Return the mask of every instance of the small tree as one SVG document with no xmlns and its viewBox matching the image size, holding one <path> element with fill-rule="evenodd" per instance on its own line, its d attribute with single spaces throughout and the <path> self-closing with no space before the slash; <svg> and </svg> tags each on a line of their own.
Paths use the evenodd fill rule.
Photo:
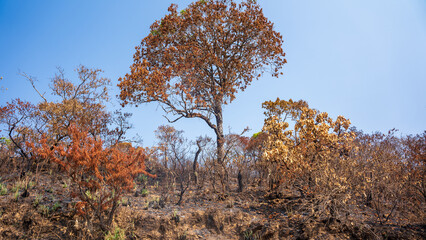
<svg viewBox="0 0 426 240">
<path fill-rule="evenodd" d="M 106 104 L 109 100 L 108 91 L 107 87 L 111 81 L 101 76 L 102 70 L 98 69 L 90 69 L 80 65 L 76 70 L 78 77 L 78 81 L 74 82 L 66 78 L 62 69 L 58 69 L 59 71 L 51 81 L 49 94 L 53 95 L 53 99 L 49 99 L 36 88 L 36 79 L 24 73 L 20 73 L 30 82 L 34 89 L 41 97 L 42 101 L 34 105 L 28 102 L 15 99 L 8 103 L 4 106 L 0 106 L 0 125 L 5 131 L 2 133 L 7 134 L 12 143 L 15 153 L 20 156 L 24 163 L 26 163 L 24 173 L 34 166 L 35 160 L 31 157 L 31 153 L 26 150 L 25 141 L 34 142 L 34 139 L 39 139 L 44 133 L 47 140 L 47 144 L 54 146 L 58 144 L 62 141 L 69 141 L 68 129 L 71 123 L 75 123 L 83 130 L 88 132 L 96 139 L 102 138 L 107 144 L 112 145 L 118 143 L 123 139 L 126 132 L 131 126 L 128 121 L 130 114 L 117 111 L 113 114 L 109 113 L 106 108 Z M 108 127 L 113 128 L 111 131 Z"/>
<path fill-rule="evenodd" d="M 151 33 L 141 41 L 141 45 L 136 47 L 136 51 L 130 73 L 119 79 L 120 97 L 124 105 L 131 103 L 136 104 L 151 102 L 159 102 L 166 113 L 171 113 L 177 116 L 172 122 L 182 118 L 199 118 L 206 122 L 209 127 L 213 129 L 216 135 L 217 153 L 217 161 L 222 162 L 224 158 L 223 106 L 233 101 L 238 91 L 244 91 L 254 79 L 258 79 L 269 66 L 273 76 L 277 77 L 282 66 L 285 62 L 281 35 L 273 29 L 273 25 L 263 14 L 261 7 L 254 1 L 244 1 L 238 4 L 231 0 L 203 0 L 192 3 L 184 10 L 179 13 L 176 5 L 172 4 L 169 8 L 169 13 L 159 21 L 154 22 L 151 26 Z"/>
<path fill-rule="evenodd" d="M 225 154 L 226 158 L 230 158 L 230 165 L 236 168 L 236 172 L 238 183 L 238 192 L 242 192 L 246 183 L 249 178 L 249 174 L 251 169 L 252 159 L 248 155 L 247 147 L 249 142 L 250 138 L 241 135 L 246 131 L 241 134 L 229 134 L 225 136 L 226 142 L 225 150 L 226 148 Z"/>
<path fill-rule="evenodd" d="M 418 134 L 413 136 L 407 136 L 404 140 L 404 144 L 406 147 L 406 153 L 407 159 L 406 166 L 408 173 L 409 186 L 413 189 L 414 194 L 412 194 L 414 198 L 418 198 L 423 204 L 426 203 L 426 130 L 422 134 Z"/>
<path fill-rule="evenodd" d="M 189 189 L 191 182 L 191 176 L 192 170 L 191 161 L 189 160 L 190 150 L 190 145 L 187 140 L 183 135 L 183 131 L 176 130 L 173 126 L 163 125 L 158 127 L 156 131 L 156 137 L 160 140 L 158 149 L 163 161 L 164 166 L 166 171 L 167 171 L 166 182 L 165 184 L 170 185 L 169 180 L 174 187 L 176 182 L 177 186 L 179 200 L 177 202 L 177 206 L 182 203 L 185 192 Z"/>
<path fill-rule="evenodd" d="M 352 173 L 354 162 L 349 159 L 349 154 L 353 148 L 355 134 L 349 131 L 350 121 L 341 116 L 334 120 L 326 113 L 310 108 L 305 101 L 286 101 L 278 99 L 274 101 L 268 101 L 262 104 L 267 111 L 265 113 L 267 117 L 263 129 L 268 135 L 265 145 L 263 159 L 273 164 L 271 169 L 279 169 L 278 185 L 284 181 L 291 187 L 299 191 L 302 197 L 308 196 L 316 198 L 330 214 L 332 218 L 336 217 L 336 204 L 343 205 L 350 198 L 348 180 Z M 294 122 L 294 130 L 288 130 L 289 123 L 285 120 L 290 117 Z"/>
<path fill-rule="evenodd" d="M 108 230 L 111 224 L 120 199 L 124 192 L 131 190 L 133 187 L 133 180 L 138 174 L 142 173 L 148 176 L 155 177 L 145 171 L 144 158 L 145 160 L 144 152 L 140 149 L 136 150 L 130 147 L 124 152 L 115 147 L 108 148 L 104 148 L 101 140 L 96 140 L 87 133 L 73 125 L 68 129 L 70 136 L 70 143 L 62 142 L 52 148 L 47 142 L 45 136 L 41 141 L 41 147 L 36 148 L 34 143 L 27 143 L 40 157 L 49 159 L 59 164 L 72 180 L 73 186 L 73 191 L 72 196 L 76 197 L 80 200 L 76 205 L 77 213 L 83 215 L 88 222 L 92 212 L 99 222 L 100 228 L 104 231 Z"/>
<path fill-rule="evenodd" d="M 46 124 L 46 131 L 50 139 L 51 144 L 56 144 L 64 139 L 68 138 L 68 129 L 71 123 L 76 123 L 83 130 L 88 132 L 96 139 L 103 135 L 107 135 L 108 130 L 107 126 L 111 119 L 111 114 L 106 111 L 106 104 L 109 100 L 108 89 L 110 82 L 108 78 L 101 77 L 102 70 L 98 69 L 91 69 L 81 65 L 76 70 L 78 76 L 78 80 L 74 82 L 66 78 L 63 70 L 58 67 L 58 72 L 51 81 L 50 90 L 51 94 L 56 97 L 60 101 L 51 101 L 35 87 L 35 78 L 24 73 L 21 73 L 32 85 L 35 91 L 39 94 L 43 101 L 37 105 L 40 116 Z"/>
<path fill-rule="evenodd" d="M 32 167 L 34 162 L 32 157 L 32 153 L 27 148 L 25 144 L 26 141 L 34 141 L 38 136 L 43 124 L 38 115 L 37 107 L 30 103 L 19 99 L 14 99 L 10 102 L 6 103 L 6 106 L 2 107 L 2 111 L 0 113 L 0 126 L 4 127 L 4 131 L 11 143 L 10 148 L 11 158 L 15 155 L 19 156 L 21 160 L 20 176 L 24 176 L 28 170 Z"/>
<path fill-rule="evenodd" d="M 378 132 L 371 134 L 364 134 L 361 130 L 357 134 L 357 143 L 358 151 L 355 157 L 357 161 L 357 176 L 358 180 L 355 187 L 362 197 L 360 202 L 373 209 L 375 214 L 375 220 L 383 224 L 393 218 L 397 212 L 401 213 L 408 209 L 413 210 L 412 201 L 411 197 L 415 197 L 416 195 L 409 193 L 411 189 L 407 183 L 414 172 L 412 170 L 409 158 L 407 159 L 404 152 L 403 143 L 399 137 L 395 136 L 396 130 L 392 129 L 386 134 Z M 404 192 L 411 196 L 404 199 Z"/>
</svg>

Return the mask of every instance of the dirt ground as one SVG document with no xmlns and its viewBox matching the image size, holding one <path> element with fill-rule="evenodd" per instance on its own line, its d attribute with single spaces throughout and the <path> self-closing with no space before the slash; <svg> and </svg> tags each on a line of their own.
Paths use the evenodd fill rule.
<svg viewBox="0 0 426 240">
<path fill-rule="evenodd" d="M 311 218 L 303 208 L 305 200 L 290 194 L 278 196 L 257 190 L 252 190 L 249 186 L 242 194 L 231 190 L 226 197 L 207 190 L 189 189 L 184 196 L 183 204 L 176 206 L 177 197 L 170 193 L 166 194 L 162 193 L 161 187 L 155 184 L 149 186 L 143 192 L 141 185 L 137 184 L 133 191 L 123 198 L 113 224 L 113 230 L 109 233 L 102 233 L 75 214 L 68 188 L 70 182 L 51 172 L 37 177 L 37 181 L 28 181 L 28 191 L 24 190 L 25 181 L 18 181 L 16 176 L 3 176 L 1 182 L 9 190 L 0 197 L 0 239 L 182 239 L 329 239 L 426 239 L 425 225 L 397 225 L 393 224 L 381 225 L 368 221 L 368 213 L 350 214 L 341 220 Z"/>
</svg>

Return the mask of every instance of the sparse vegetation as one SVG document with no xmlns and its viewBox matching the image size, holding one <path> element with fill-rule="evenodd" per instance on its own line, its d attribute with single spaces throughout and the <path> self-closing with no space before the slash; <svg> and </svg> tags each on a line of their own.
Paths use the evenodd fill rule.
<svg viewBox="0 0 426 240">
<path fill-rule="evenodd" d="M 34 200 L 33 205 L 35 208 L 39 206 L 40 202 L 42 199 L 42 195 L 38 194 L 37 194 Z"/>
<path fill-rule="evenodd" d="M 122 229 L 118 227 L 115 227 L 112 231 L 108 232 L 104 239 L 107 240 L 122 240 L 126 239 L 125 231 Z"/>
<path fill-rule="evenodd" d="M 8 192 L 8 190 L 6 186 L 2 183 L 0 183 L 0 195 L 2 196 L 7 194 Z"/>
<path fill-rule="evenodd" d="M 38 209 L 41 214 L 45 217 L 48 217 L 50 213 L 50 209 L 49 206 L 43 205 L 39 205 Z"/>
<path fill-rule="evenodd" d="M 144 188 L 144 189 L 141 190 L 140 194 L 143 198 L 144 197 L 148 196 L 149 192 L 148 190 Z"/>
</svg>

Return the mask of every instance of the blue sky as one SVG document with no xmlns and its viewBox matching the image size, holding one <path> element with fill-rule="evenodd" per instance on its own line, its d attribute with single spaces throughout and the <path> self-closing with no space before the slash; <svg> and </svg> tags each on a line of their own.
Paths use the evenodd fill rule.
<svg viewBox="0 0 426 240">
<path fill-rule="evenodd" d="M 278 79 L 265 75 L 261 80 L 254 82 L 245 92 L 238 94 L 237 99 L 224 109 L 225 132 L 241 132 L 247 125 L 252 129 L 251 134 L 260 130 L 263 124 L 262 102 L 267 100 L 284 99 L 304 99 L 314 108 L 327 112 L 332 116 L 342 115 L 351 119 L 352 124 L 366 132 L 381 131 L 397 128 L 403 134 L 414 134 L 423 132 L 426 128 L 426 1 L 422 0 L 329 0 L 325 1 L 311 0 L 258 0 L 265 14 L 275 25 L 275 30 L 282 34 L 288 62 L 284 68 L 284 75 Z M 129 71 L 135 46 L 149 33 L 149 25 L 166 14 L 168 6 L 174 2 L 182 9 L 192 1 L 130 1 L 53 1 L 0 0 L 0 75 L 4 78 L 0 84 L 9 90 L 0 93 L 0 106 L 16 97 L 35 102 L 40 100 L 26 80 L 18 75 L 18 71 L 23 71 L 37 78 L 39 88 L 46 89 L 58 66 L 63 68 L 69 79 L 76 79 L 74 69 L 81 64 L 90 67 L 104 69 L 104 76 L 112 79 L 111 94 L 118 95 L 117 79 Z M 154 143 L 154 131 L 160 124 L 167 124 L 162 111 L 156 103 L 125 109 L 135 114 L 131 120 L 134 125 L 131 135 L 139 134 L 148 146 Z M 193 139 L 199 135 L 213 135 L 213 131 L 200 120 L 192 119 L 183 119 L 172 125 L 185 131 L 187 137 Z"/>
</svg>

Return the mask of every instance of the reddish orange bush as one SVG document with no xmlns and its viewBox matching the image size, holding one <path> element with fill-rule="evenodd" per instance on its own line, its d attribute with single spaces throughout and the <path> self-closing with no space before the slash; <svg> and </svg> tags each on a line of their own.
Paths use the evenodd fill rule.
<svg viewBox="0 0 426 240">
<path fill-rule="evenodd" d="M 141 173 L 153 177 L 154 176 L 146 172 L 144 162 L 145 156 L 143 150 L 136 150 L 130 147 L 126 152 L 121 151 L 116 147 L 104 148 L 101 140 L 95 140 L 86 133 L 73 125 L 69 128 L 70 138 L 70 143 L 62 142 L 56 146 L 52 147 L 47 144 L 47 140 L 44 136 L 41 141 L 41 146 L 36 148 L 33 143 L 28 143 L 38 156 L 48 159 L 60 165 L 65 172 L 69 175 L 73 183 L 72 196 L 81 199 L 76 205 L 76 211 L 88 220 L 91 212 L 97 219 L 102 230 L 107 230 L 111 223 L 119 201 L 125 191 L 130 191 L 133 187 L 133 181 L 136 176 Z"/>
</svg>

